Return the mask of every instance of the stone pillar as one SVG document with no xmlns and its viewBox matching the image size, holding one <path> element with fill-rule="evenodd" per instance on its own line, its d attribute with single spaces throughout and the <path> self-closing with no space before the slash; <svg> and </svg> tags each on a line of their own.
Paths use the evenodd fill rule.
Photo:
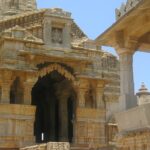
<svg viewBox="0 0 150 150">
<path fill-rule="evenodd" d="M 63 31 L 63 40 L 64 46 L 70 48 L 71 44 L 70 46 L 71 40 L 70 34 L 71 30 L 71 24 L 70 23 L 66 23 L 64 28 Z"/>
<path fill-rule="evenodd" d="M 32 95 L 32 89 L 35 83 L 33 82 L 24 82 L 24 89 L 23 93 L 24 91 L 23 96 L 24 94 L 23 99 L 23 104 L 27 105 L 31 105 L 32 98 L 31 93 Z"/>
<path fill-rule="evenodd" d="M 133 52 L 132 52 L 125 50 L 124 51 L 124 52 L 119 53 L 120 67 L 120 83 L 121 95 L 120 93 L 121 97 L 120 98 L 121 106 L 120 106 L 122 110 L 130 108 L 136 105 L 136 100 L 134 94 L 134 89 L 133 72 Z"/>
<path fill-rule="evenodd" d="M 85 106 L 85 95 L 86 89 L 83 89 L 79 88 L 78 91 L 78 103 L 79 107 L 84 108 Z"/>
<path fill-rule="evenodd" d="M 4 81 L 2 84 L 2 92 L 1 99 L 1 103 L 8 104 L 10 103 L 10 90 L 12 81 L 11 80 L 9 81 Z"/>
<path fill-rule="evenodd" d="M 105 108 L 105 105 L 103 97 L 104 93 L 104 85 L 105 87 L 104 83 L 98 83 L 96 89 L 96 107 L 99 108 Z"/>
<path fill-rule="evenodd" d="M 47 45 L 51 45 L 52 41 L 51 43 L 51 21 L 49 17 L 49 15 L 47 12 L 44 17 L 45 17 L 44 20 L 44 27 L 43 31 L 44 39 L 44 43 Z"/>
<path fill-rule="evenodd" d="M 82 108 L 86 107 L 85 106 L 85 103 L 86 99 L 85 98 L 85 94 L 89 87 L 88 81 L 85 79 L 81 79 L 77 82 L 73 84 L 75 84 L 75 87 L 77 92 L 78 102 L 78 106 Z"/>
<path fill-rule="evenodd" d="M 64 96 L 59 97 L 59 141 L 63 142 L 67 142 L 68 140 L 68 107 L 67 103 L 68 97 L 64 95 Z"/>
<path fill-rule="evenodd" d="M 7 70 L 2 70 L 4 71 L 0 71 L 1 85 L 1 103 L 8 104 L 10 103 L 10 93 L 11 87 L 13 80 L 12 78 L 13 76 L 12 72 Z"/>
<path fill-rule="evenodd" d="M 24 92 L 23 90 L 24 93 L 22 94 L 24 95 L 23 98 L 23 104 L 27 105 L 31 105 L 32 98 L 31 94 L 32 96 L 32 89 L 37 81 L 38 80 L 38 76 L 37 76 L 33 74 L 34 75 L 28 75 L 26 79 L 24 79 L 25 81 L 23 83 Z"/>
</svg>

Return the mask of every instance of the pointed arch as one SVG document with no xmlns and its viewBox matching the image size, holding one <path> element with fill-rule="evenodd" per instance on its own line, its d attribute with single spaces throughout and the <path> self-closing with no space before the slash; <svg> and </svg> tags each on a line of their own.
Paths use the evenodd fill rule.
<svg viewBox="0 0 150 150">
<path fill-rule="evenodd" d="M 66 79 L 74 81 L 75 79 L 74 75 L 73 75 L 67 70 L 62 66 L 58 64 L 53 64 L 49 65 L 49 66 L 44 68 L 39 71 L 38 76 L 42 77 L 54 71 L 56 71 L 66 78 Z"/>
</svg>

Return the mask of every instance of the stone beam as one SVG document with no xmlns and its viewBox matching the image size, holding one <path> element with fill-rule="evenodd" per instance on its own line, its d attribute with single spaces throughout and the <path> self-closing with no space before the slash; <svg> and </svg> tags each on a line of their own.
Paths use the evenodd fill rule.
<svg viewBox="0 0 150 150">
<path fill-rule="evenodd" d="M 126 36 L 134 36 L 139 38 L 140 37 L 144 34 L 148 32 L 149 30 L 150 20 L 150 16 L 146 14 L 143 12 L 143 14 L 141 14 L 137 17 L 136 18 L 131 20 L 130 25 L 129 25 L 124 29 L 126 34 Z"/>
</svg>

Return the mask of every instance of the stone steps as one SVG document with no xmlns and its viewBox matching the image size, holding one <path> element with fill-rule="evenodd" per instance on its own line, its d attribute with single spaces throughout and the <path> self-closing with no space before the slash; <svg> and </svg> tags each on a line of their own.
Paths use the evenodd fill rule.
<svg viewBox="0 0 150 150">
<path fill-rule="evenodd" d="M 89 150 L 89 146 L 86 144 L 74 144 L 76 145 L 71 145 L 71 150 Z"/>
</svg>

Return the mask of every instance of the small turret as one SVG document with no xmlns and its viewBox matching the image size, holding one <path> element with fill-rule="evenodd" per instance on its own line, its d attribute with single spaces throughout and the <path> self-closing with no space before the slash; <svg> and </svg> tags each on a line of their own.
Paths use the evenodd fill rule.
<svg viewBox="0 0 150 150">
<path fill-rule="evenodd" d="M 136 93 L 138 101 L 138 105 L 140 105 L 150 103 L 150 93 L 146 87 L 144 83 L 142 83 L 141 87 L 137 93 Z"/>
</svg>

